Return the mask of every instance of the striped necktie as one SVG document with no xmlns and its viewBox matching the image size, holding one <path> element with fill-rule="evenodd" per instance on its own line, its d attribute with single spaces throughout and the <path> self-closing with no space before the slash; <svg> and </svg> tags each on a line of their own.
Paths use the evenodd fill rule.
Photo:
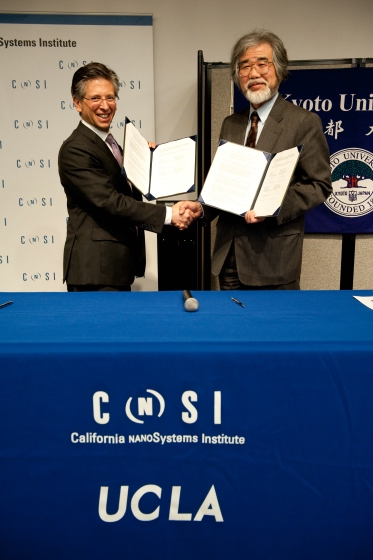
<svg viewBox="0 0 373 560">
<path fill-rule="evenodd" d="M 123 158 L 118 145 L 115 140 L 112 134 L 110 133 L 109 133 L 106 139 L 106 141 L 111 147 L 114 155 L 117 161 L 121 168 L 123 165 Z"/>
</svg>

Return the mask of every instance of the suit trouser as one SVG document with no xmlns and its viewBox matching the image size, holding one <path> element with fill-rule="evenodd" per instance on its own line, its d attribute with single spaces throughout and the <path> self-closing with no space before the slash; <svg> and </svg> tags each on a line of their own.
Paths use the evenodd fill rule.
<svg viewBox="0 0 373 560">
<path fill-rule="evenodd" d="M 131 291 L 131 285 L 115 286 L 93 285 L 81 285 L 67 284 L 67 288 L 69 292 L 76 292 L 99 291 Z"/>
<path fill-rule="evenodd" d="M 229 251 L 219 276 L 220 290 L 300 290 L 300 283 L 299 279 L 286 284 L 255 286 L 243 284 L 239 279 L 237 268 L 234 244 L 234 240 L 233 240 Z"/>
</svg>

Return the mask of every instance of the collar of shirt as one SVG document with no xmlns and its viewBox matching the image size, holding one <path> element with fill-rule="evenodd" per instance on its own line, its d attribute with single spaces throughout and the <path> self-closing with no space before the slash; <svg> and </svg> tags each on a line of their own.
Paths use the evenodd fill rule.
<svg viewBox="0 0 373 560">
<path fill-rule="evenodd" d="M 88 123 L 82 119 L 81 118 L 81 122 L 95 133 L 105 142 L 106 142 L 106 139 L 109 133 L 101 130 Z M 111 146 L 107 143 L 107 145 L 111 151 L 113 151 L 112 150 Z"/>
<path fill-rule="evenodd" d="M 267 118 L 279 94 L 278 91 L 273 97 L 257 109 L 254 109 L 250 104 L 250 111 L 249 115 L 248 124 L 245 136 L 245 142 L 251 126 L 251 114 L 255 111 L 257 112 L 259 117 L 258 125 L 257 142 L 259 138 L 262 130 L 265 124 Z"/>
</svg>

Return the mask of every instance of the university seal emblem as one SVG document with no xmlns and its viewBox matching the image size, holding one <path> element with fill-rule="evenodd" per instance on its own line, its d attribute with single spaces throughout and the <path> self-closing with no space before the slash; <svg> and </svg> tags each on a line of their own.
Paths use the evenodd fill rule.
<svg viewBox="0 0 373 560">
<path fill-rule="evenodd" d="M 350 218 L 360 217 L 373 211 L 373 154 L 365 150 L 358 148 L 347 148 L 332 154 L 330 158 L 333 188 L 333 192 L 329 197 L 325 203 L 330 210 L 339 215 Z"/>
</svg>

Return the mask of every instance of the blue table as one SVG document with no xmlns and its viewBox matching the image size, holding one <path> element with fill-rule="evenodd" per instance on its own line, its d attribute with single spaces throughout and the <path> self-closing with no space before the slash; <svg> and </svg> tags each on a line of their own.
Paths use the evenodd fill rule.
<svg viewBox="0 0 373 560">
<path fill-rule="evenodd" d="M 373 292 L 195 292 L 200 305 L 196 313 L 185 312 L 180 292 L 146 293 L 27 293 L 1 294 L 1 301 L 13 300 L 14 304 L 0 310 L 0 424 L 0 559 L 35 560 L 116 560 L 120 558 L 139 560 L 243 559 L 258 560 L 372 560 L 373 548 L 373 312 L 351 297 Z M 233 295 L 244 302 L 245 309 L 230 301 Z"/>
</svg>

